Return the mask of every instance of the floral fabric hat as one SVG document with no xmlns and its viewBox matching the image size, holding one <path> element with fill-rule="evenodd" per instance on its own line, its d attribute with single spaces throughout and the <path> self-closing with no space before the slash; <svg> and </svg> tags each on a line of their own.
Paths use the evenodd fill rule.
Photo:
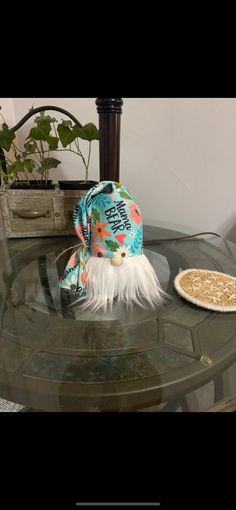
<svg viewBox="0 0 236 510">
<path fill-rule="evenodd" d="M 75 206 L 73 214 L 73 219 L 75 230 L 81 242 L 81 247 L 77 251 L 73 253 L 68 262 L 63 275 L 59 283 L 60 287 L 72 291 L 80 296 L 85 295 L 85 284 L 86 280 L 85 265 L 90 257 L 111 258 L 114 265 L 120 265 L 124 258 L 142 255 L 143 230 L 142 217 L 139 208 L 130 194 L 123 185 L 112 181 L 102 181 L 88 191 L 88 192 Z"/>
</svg>

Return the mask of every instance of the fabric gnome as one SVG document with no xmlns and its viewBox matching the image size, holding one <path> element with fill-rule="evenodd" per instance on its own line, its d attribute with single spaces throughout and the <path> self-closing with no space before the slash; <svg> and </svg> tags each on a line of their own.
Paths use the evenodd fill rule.
<svg viewBox="0 0 236 510">
<path fill-rule="evenodd" d="M 142 218 L 139 208 L 130 194 L 123 185 L 112 181 L 102 181 L 89 190 L 85 196 L 74 206 L 73 217 L 74 226 L 81 243 L 77 251 L 72 254 L 66 266 L 64 273 L 59 282 L 60 287 L 72 292 L 79 297 L 78 302 L 82 302 L 82 309 L 88 309 L 94 312 L 101 308 L 105 309 L 112 306 L 115 298 L 119 301 L 131 306 L 133 302 L 142 306 L 150 306 L 154 307 L 161 304 L 166 294 L 161 288 L 156 273 L 142 250 L 143 240 L 143 227 Z"/>
</svg>

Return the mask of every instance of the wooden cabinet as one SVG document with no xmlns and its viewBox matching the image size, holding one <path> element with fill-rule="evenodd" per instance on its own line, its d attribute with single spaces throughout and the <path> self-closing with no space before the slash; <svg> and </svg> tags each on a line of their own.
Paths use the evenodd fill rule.
<svg viewBox="0 0 236 510">
<path fill-rule="evenodd" d="M 10 190 L 0 198 L 2 221 L 5 231 L 8 238 L 40 237 L 66 235 L 75 235 L 72 218 L 72 214 L 75 203 L 79 201 L 86 191 L 76 190 L 64 190 L 57 189 L 53 190 Z"/>
</svg>

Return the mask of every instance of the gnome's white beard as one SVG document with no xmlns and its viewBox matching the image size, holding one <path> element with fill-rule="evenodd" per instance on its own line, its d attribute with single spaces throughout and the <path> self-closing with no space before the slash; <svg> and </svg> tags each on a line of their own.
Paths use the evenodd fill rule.
<svg viewBox="0 0 236 510">
<path fill-rule="evenodd" d="M 123 259 L 121 265 L 117 266 L 113 265 L 110 258 L 100 257 L 90 257 L 86 264 L 85 270 L 86 274 L 86 285 L 85 283 L 86 297 L 81 301 L 81 297 L 76 303 L 80 302 L 82 310 L 88 309 L 95 312 L 101 308 L 105 310 L 113 305 L 113 301 L 116 297 L 117 302 L 123 302 L 128 306 L 132 306 L 134 303 L 143 307 L 148 306 L 154 307 L 163 303 L 164 299 L 167 295 L 162 289 L 154 270 L 146 256 L 143 254 L 138 256 L 127 257 Z"/>
</svg>

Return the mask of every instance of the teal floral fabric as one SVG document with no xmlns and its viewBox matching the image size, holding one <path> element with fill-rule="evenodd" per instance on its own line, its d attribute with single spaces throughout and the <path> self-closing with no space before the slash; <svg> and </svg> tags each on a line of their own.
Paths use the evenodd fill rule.
<svg viewBox="0 0 236 510">
<path fill-rule="evenodd" d="M 85 269 L 85 265 L 89 257 L 104 257 L 108 258 L 137 256 L 142 254 L 143 236 L 143 228 L 142 217 L 139 208 L 130 194 L 122 184 L 111 181 L 103 181 L 98 184 L 89 190 L 87 194 L 75 205 L 73 213 L 73 220 L 76 233 L 81 242 L 79 249 L 72 254 L 69 260 L 59 283 L 60 287 L 64 289 L 69 290 L 80 296 L 86 295 L 85 288 L 85 282 L 86 278 Z"/>
</svg>

